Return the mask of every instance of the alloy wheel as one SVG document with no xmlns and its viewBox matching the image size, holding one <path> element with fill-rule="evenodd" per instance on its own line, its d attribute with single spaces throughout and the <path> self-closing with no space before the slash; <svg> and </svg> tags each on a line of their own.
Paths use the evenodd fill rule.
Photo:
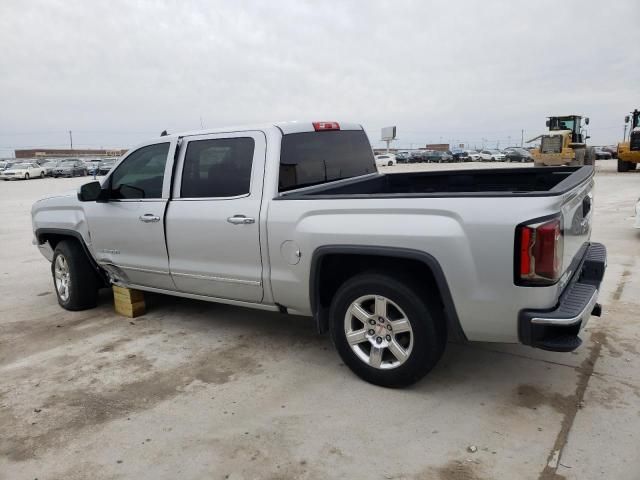
<svg viewBox="0 0 640 480">
<path fill-rule="evenodd" d="M 359 359 L 373 368 L 386 370 L 399 367 L 410 357 L 413 345 L 413 332 L 410 321 L 404 311 L 395 303 L 386 297 L 379 295 L 366 295 L 358 298 L 351 303 L 345 315 L 344 322 L 344 330 L 348 344 Z"/>
<path fill-rule="evenodd" d="M 65 302 L 69 299 L 70 279 L 71 281 L 69 267 L 65 257 L 60 254 L 56 257 L 54 272 L 56 289 L 59 296 L 62 301 Z"/>
</svg>

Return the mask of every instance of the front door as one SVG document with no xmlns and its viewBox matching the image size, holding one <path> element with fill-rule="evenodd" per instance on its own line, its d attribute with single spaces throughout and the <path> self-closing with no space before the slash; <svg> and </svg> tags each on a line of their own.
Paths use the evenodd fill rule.
<svg viewBox="0 0 640 480">
<path fill-rule="evenodd" d="M 143 146 L 127 155 L 102 184 L 109 192 L 109 201 L 87 204 L 87 216 L 92 248 L 97 262 L 123 283 L 171 290 L 175 289 L 169 271 L 164 229 L 165 213 L 169 195 L 171 168 L 175 146 L 175 140 Z"/>
<path fill-rule="evenodd" d="M 166 224 L 169 264 L 173 280 L 178 290 L 188 293 L 221 298 L 257 302 L 261 301 L 263 294 L 259 220 L 265 160 L 265 135 L 261 132 L 243 132 L 231 134 L 203 135 L 183 138 L 185 145 L 181 150 L 172 200 L 168 209 Z"/>
</svg>

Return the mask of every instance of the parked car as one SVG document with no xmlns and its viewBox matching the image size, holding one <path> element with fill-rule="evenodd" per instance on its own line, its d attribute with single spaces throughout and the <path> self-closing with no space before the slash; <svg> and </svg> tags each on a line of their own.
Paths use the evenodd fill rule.
<svg viewBox="0 0 640 480">
<path fill-rule="evenodd" d="M 54 170 L 63 162 L 60 160 L 51 160 L 46 162 L 41 165 L 44 170 L 45 170 L 45 175 L 48 176 L 53 176 L 53 174 Z"/>
<path fill-rule="evenodd" d="M 21 163 L 17 161 L 8 160 L 6 161 L 0 161 L 0 172 L 1 172 L 16 163 Z"/>
<path fill-rule="evenodd" d="M 612 159 L 613 157 L 612 153 L 608 151 L 603 147 L 595 147 L 595 156 L 596 160 L 608 159 Z"/>
<path fill-rule="evenodd" d="M 108 160 L 102 161 L 99 165 L 97 174 L 100 175 L 104 175 L 108 174 L 110 170 L 114 167 L 117 161 L 114 159 L 110 159 Z"/>
<path fill-rule="evenodd" d="M 396 164 L 396 157 L 392 154 L 378 154 L 380 155 L 375 155 L 375 162 L 377 166 L 392 166 Z"/>
<path fill-rule="evenodd" d="M 408 163 L 409 161 L 410 156 L 410 152 L 406 151 L 400 151 L 396 153 L 396 162 L 399 163 Z"/>
<path fill-rule="evenodd" d="M 52 264 L 52 280 L 59 304 L 67 310 L 83 310 L 96 306 L 99 287 L 111 285 L 314 318 L 318 332 L 329 332 L 344 363 L 365 380 L 383 386 L 404 386 L 415 382 L 432 369 L 443 354 L 447 340 L 517 342 L 551 351 L 571 351 L 581 345 L 580 334 L 591 314 L 600 315 L 597 299 L 606 264 L 606 247 L 591 242 L 593 166 L 538 169 L 534 183 L 529 168 L 500 169 L 499 173 L 472 170 L 378 173 L 366 134 L 359 124 L 328 122 L 298 122 L 249 126 L 159 137 L 130 150 L 104 180 L 83 184 L 76 193 L 60 193 L 38 200 L 32 207 L 34 243 Z"/>
<path fill-rule="evenodd" d="M 90 175 L 94 176 L 98 174 L 100 165 L 102 162 L 102 160 L 91 160 L 86 162 L 85 163 L 85 164 L 87 168 L 87 173 Z"/>
<path fill-rule="evenodd" d="M 412 151 L 409 158 L 409 163 L 415 163 L 424 162 L 424 157 L 425 153 L 424 151 L 416 150 L 417 151 Z"/>
<path fill-rule="evenodd" d="M 475 150 L 466 150 L 467 153 L 471 160 L 472 161 L 482 161 L 481 156 L 479 152 Z"/>
<path fill-rule="evenodd" d="M 453 155 L 453 160 L 457 162 L 463 162 L 472 161 L 472 159 L 468 152 L 464 150 L 460 150 L 462 151 L 457 151 L 453 152 L 452 157 Z"/>
<path fill-rule="evenodd" d="M 520 148 L 510 148 L 505 154 L 506 160 L 510 162 L 533 162 L 533 157 L 530 152 L 524 149 Z"/>
<path fill-rule="evenodd" d="M 425 156 L 425 160 L 428 162 L 438 163 L 449 162 L 453 162 L 453 156 L 446 152 L 436 151 L 428 151 Z"/>
<path fill-rule="evenodd" d="M 617 151 L 617 145 L 613 145 L 615 146 L 606 146 L 602 147 L 602 150 L 606 152 L 610 153 L 612 158 L 617 159 L 618 156 Z"/>
<path fill-rule="evenodd" d="M 5 180 L 9 180 L 22 179 L 27 180 L 39 177 L 44 178 L 45 174 L 44 169 L 34 162 L 24 162 L 13 164 L 1 172 L 1 177 Z"/>
<path fill-rule="evenodd" d="M 78 160 L 67 160 L 60 163 L 53 171 L 53 177 L 66 177 L 85 176 L 87 175 L 87 171 L 86 167 L 82 161 Z"/>
<path fill-rule="evenodd" d="M 504 154 L 498 150 L 489 150 L 485 149 L 480 152 L 480 155 L 481 161 L 504 161 L 506 158 Z"/>
</svg>

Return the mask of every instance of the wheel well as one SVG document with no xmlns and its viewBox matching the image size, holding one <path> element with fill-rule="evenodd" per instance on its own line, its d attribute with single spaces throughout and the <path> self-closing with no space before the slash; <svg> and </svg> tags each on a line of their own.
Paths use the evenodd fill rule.
<svg viewBox="0 0 640 480">
<path fill-rule="evenodd" d="M 63 240 L 72 240 L 79 243 L 79 240 L 73 236 L 69 235 L 52 233 L 43 233 L 38 236 L 38 242 L 41 244 L 48 242 L 52 249 L 55 249 L 58 243 Z"/>
<path fill-rule="evenodd" d="M 442 311 L 450 338 L 466 339 L 460 326 L 446 281 L 437 261 L 427 254 L 400 249 L 395 254 L 385 254 L 382 247 L 379 252 L 368 252 L 366 247 L 363 253 L 334 252 L 315 256 L 312 268 L 311 291 L 312 306 L 318 329 L 322 333 L 328 331 L 330 306 L 333 296 L 344 282 L 357 274 L 370 270 L 383 271 L 402 278 L 409 277 L 418 288 L 418 292 L 429 296 L 430 301 L 437 300 L 435 307 Z"/>
<path fill-rule="evenodd" d="M 76 242 L 81 246 L 84 253 L 88 258 L 91 265 L 105 286 L 109 286 L 110 284 L 108 277 L 102 268 L 97 263 L 89 251 L 83 239 L 79 233 L 74 231 L 58 230 L 53 230 L 36 231 L 36 237 L 39 244 L 43 244 L 48 242 L 53 251 L 59 243 L 64 240 L 70 240 Z"/>
</svg>

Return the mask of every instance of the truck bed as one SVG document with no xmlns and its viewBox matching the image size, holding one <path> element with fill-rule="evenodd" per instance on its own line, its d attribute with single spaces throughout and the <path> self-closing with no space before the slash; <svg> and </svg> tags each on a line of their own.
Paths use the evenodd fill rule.
<svg viewBox="0 0 640 480">
<path fill-rule="evenodd" d="M 553 196 L 563 194 L 593 175 L 593 166 L 579 167 L 509 168 L 498 169 L 395 173 L 366 175 L 362 177 L 304 188 L 281 194 L 282 199 L 322 198 L 413 197 L 436 197 L 451 196 L 455 197 L 502 196 Z"/>
</svg>

